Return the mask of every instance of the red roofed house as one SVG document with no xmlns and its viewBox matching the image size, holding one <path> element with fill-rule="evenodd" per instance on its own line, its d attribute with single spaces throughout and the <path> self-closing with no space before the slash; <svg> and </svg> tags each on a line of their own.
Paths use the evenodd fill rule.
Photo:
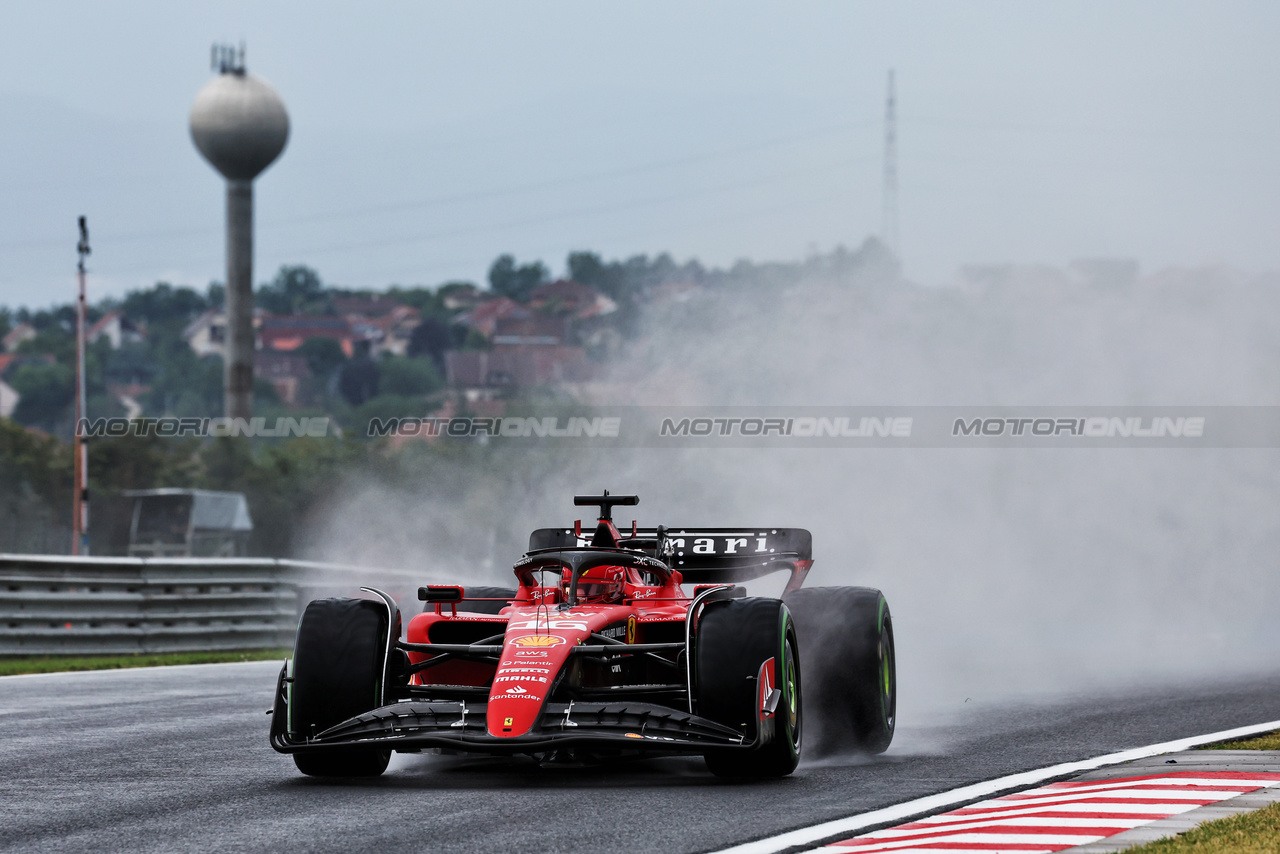
<svg viewBox="0 0 1280 854">
<path fill-rule="evenodd" d="M 486 338 L 492 338 L 500 319 L 529 319 L 533 314 L 524 306 L 507 297 L 498 297 L 481 303 L 471 310 L 458 316 L 455 322 L 475 330 Z"/>
<path fill-rule="evenodd" d="M 0 340 L 0 347 L 4 352 L 13 353 L 21 343 L 36 337 L 37 333 L 34 327 L 30 324 L 24 322 L 15 327 Z"/>
<path fill-rule="evenodd" d="M 562 279 L 539 286 L 531 292 L 529 303 L 531 307 L 540 312 L 572 317 L 580 320 L 612 313 L 617 310 L 617 303 L 593 287 L 566 279 Z"/>
<path fill-rule="evenodd" d="M 375 357 L 385 352 L 400 356 L 406 355 L 413 331 L 421 322 L 421 311 L 401 303 L 390 297 L 379 296 L 375 297 L 334 297 L 333 302 L 335 310 L 347 320 L 358 340 L 370 341 L 370 354 Z"/>
<path fill-rule="evenodd" d="M 109 311 L 89 328 L 86 334 L 86 340 L 91 343 L 105 337 L 109 342 L 112 349 L 119 349 L 122 344 L 140 344 L 144 337 L 144 333 L 131 321 L 118 311 Z"/>
<path fill-rule="evenodd" d="M 602 296 L 593 289 L 565 281 L 536 289 L 533 294 L 543 291 L 543 306 L 571 309 L 558 314 L 536 312 L 506 297 L 487 300 L 457 320 L 481 333 L 492 342 L 492 349 L 450 351 L 445 354 L 446 378 L 451 387 L 472 389 L 521 387 L 590 381 L 593 372 L 582 347 L 568 346 L 570 314 L 574 311 L 590 313 L 602 309 L 596 298 Z"/>
<path fill-rule="evenodd" d="M 294 350 L 309 338 L 329 338 L 337 341 L 348 358 L 354 355 L 356 342 L 363 339 L 353 331 L 349 322 L 344 318 L 328 316 L 290 315 L 265 317 L 258 331 L 258 341 L 262 349 L 288 352 Z"/>
<path fill-rule="evenodd" d="M 183 336 L 197 356 L 203 357 L 209 355 L 225 356 L 225 341 L 227 320 L 225 312 L 219 309 L 211 309 L 206 311 L 192 321 L 183 331 Z M 259 330 L 266 315 L 263 310 L 254 308 L 253 323 L 255 330 Z"/>
<path fill-rule="evenodd" d="M 472 283 L 454 283 L 441 287 L 437 292 L 445 309 L 451 311 L 471 309 L 483 301 L 483 292 Z"/>
<path fill-rule="evenodd" d="M 421 311 L 415 308 L 401 305 L 375 321 L 375 327 L 379 333 L 375 342 L 373 356 L 388 352 L 398 356 L 405 356 L 414 331 L 422 322 Z"/>
</svg>

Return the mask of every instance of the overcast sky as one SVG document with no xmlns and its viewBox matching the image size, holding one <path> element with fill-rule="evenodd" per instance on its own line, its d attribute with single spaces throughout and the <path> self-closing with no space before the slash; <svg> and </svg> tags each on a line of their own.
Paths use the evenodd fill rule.
<svg viewBox="0 0 1280 854">
<path fill-rule="evenodd" d="M 0 11 L 0 305 L 43 306 L 72 298 L 76 215 L 90 217 L 93 298 L 164 280 L 201 286 L 223 277 L 222 181 L 197 155 L 186 130 L 189 104 L 209 78 L 209 46 L 215 41 L 247 42 L 249 70 L 275 85 L 291 113 L 292 135 L 283 157 L 257 182 L 256 281 L 268 280 L 282 263 L 307 263 L 333 284 L 359 288 L 483 278 L 490 260 L 504 251 L 560 269 L 569 250 L 594 249 L 610 257 L 665 251 L 722 266 L 740 258 L 786 260 L 860 241 L 880 229 L 885 77 L 895 67 L 899 92 L 900 234 L 907 275 L 928 285 L 952 282 L 963 263 L 1017 261 L 1063 264 L 1076 257 L 1133 256 L 1148 270 L 1171 264 L 1230 263 L 1253 271 L 1280 268 L 1280 3 L 1034 3 L 1012 2 L 565 3 L 8 3 Z"/>
</svg>

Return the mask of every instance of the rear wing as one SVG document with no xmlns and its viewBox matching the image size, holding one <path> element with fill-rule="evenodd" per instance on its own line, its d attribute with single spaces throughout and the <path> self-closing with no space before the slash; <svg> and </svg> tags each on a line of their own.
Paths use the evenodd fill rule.
<svg viewBox="0 0 1280 854">
<path fill-rule="evenodd" d="M 673 528 L 663 529 L 665 540 L 660 549 L 658 530 L 654 528 L 624 529 L 619 544 L 623 548 L 640 550 L 663 561 L 681 573 L 686 583 L 703 584 L 734 583 L 749 580 L 778 571 L 789 571 L 798 582 L 812 562 L 812 538 L 809 530 L 794 528 Z M 529 550 L 556 548 L 581 548 L 589 545 L 591 535 L 575 536 L 573 528 L 545 528 L 536 530 L 530 535 Z"/>
</svg>

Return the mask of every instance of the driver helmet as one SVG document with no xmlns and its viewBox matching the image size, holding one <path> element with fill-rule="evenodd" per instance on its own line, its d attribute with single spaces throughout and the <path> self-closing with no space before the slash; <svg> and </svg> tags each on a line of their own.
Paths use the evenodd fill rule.
<svg viewBox="0 0 1280 854">
<path fill-rule="evenodd" d="M 610 603 L 621 602 L 624 597 L 625 570 L 616 566 L 598 566 L 583 571 L 578 580 L 577 597 L 578 603 Z M 567 595 L 572 579 L 572 570 L 566 567 L 562 572 L 562 588 Z"/>
</svg>

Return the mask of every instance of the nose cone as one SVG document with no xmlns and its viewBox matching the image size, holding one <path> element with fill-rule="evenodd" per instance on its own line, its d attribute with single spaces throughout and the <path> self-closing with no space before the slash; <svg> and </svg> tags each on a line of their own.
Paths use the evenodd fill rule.
<svg viewBox="0 0 1280 854">
<path fill-rule="evenodd" d="M 272 163 L 284 149 L 289 134 L 289 120 L 282 100 L 272 87 L 260 78 L 248 73 L 225 73 L 217 76 L 198 93 L 191 110 L 190 127 L 194 143 L 203 156 L 226 178 L 232 180 L 252 180 Z"/>
</svg>

